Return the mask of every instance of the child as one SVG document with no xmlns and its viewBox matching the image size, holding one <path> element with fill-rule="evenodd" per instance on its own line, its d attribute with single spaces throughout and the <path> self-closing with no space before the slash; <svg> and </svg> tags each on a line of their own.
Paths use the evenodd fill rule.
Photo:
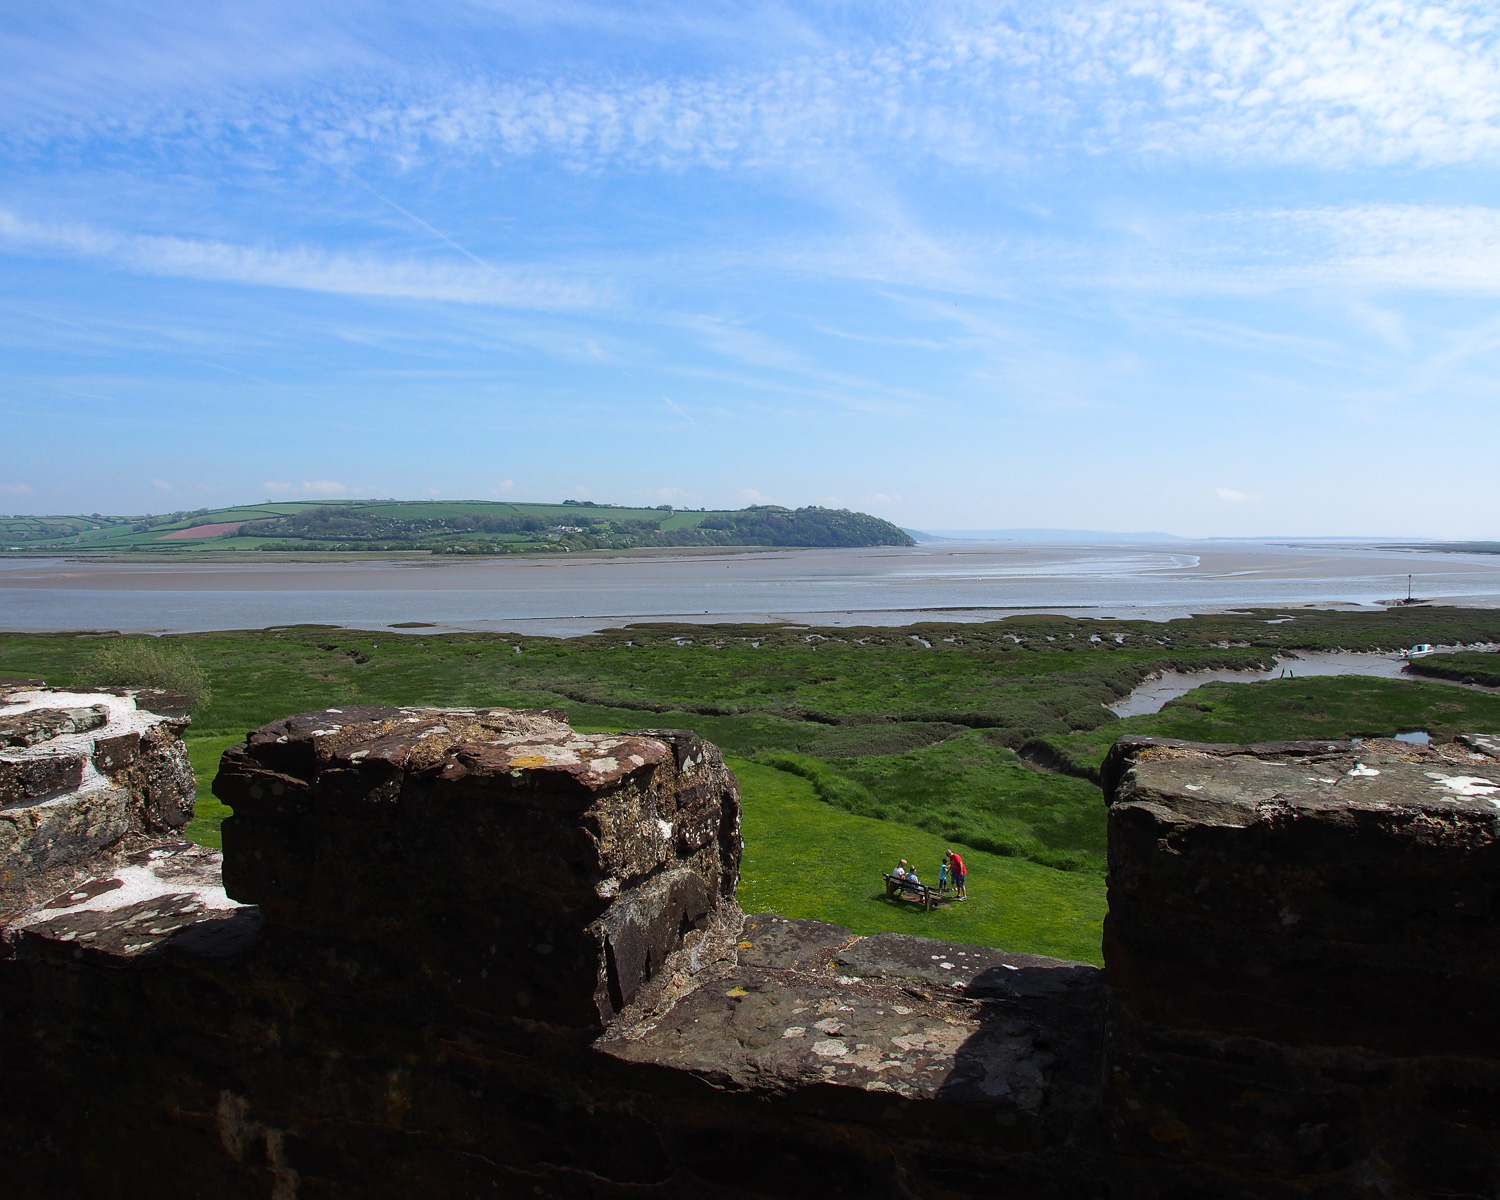
<svg viewBox="0 0 1500 1200">
<path fill-rule="evenodd" d="M 938 888 L 939 892 L 947 891 L 949 874 L 949 861 L 946 852 L 941 864 L 938 880 Z"/>
</svg>

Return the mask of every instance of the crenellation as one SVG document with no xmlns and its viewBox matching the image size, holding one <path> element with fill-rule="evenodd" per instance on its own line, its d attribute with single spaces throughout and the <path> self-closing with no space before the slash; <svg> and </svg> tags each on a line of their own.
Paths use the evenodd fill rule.
<svg viewBox="0 0 1500 1200">
<path fill-rule="evenodd" d="M 1121 739 L 1110 755 L 1109 901 L 1103 948 L 1117 1007 L 1108 1029 L 1106 1117 L 1127 1195 L 1153 1189 L 1265 1195 L 1445 1195 L 1462 1180 L 1488 1179 L 1469 1194 L 1493 1195 L 1500 1182 L 1500 1130 L 1439 1113 L 1432 1096 L 1455 1086 L 1500 1096 L 1500 1040 L 1493 1019 L 1500 992 L 1500 779 L 1467 741 L 1423 748 L 1393 741 L 1217 746 Z"/>
<path fill-rule="evenodd" d="M 498 981 L 478 988 L 469 972 L 468 1002 L 573 1027 L 597 1029 L 631 998 L 689 928 L 698 927 L 735 884 L 737 861 L 723 862 L 716 835 L 726 820 L 738 831 L 737 787 L 718 753 L 695 744 L 680 752 L 659 738 L 630 734 L 578 735 L 552 712 L 364 707 L 305 714 L 266 726 L 226 755 L 214 790 L 236 813 L 224 823 L 230 894 L 260 904 L 273 927 L 362 944 L 437 979 L 462 980 L 469 939 L 510 947 L 516 927 L 543 930 L 529 942 L 549 950 L 496 951 L 495 964 L 476 968 Z M 372 873 L 390 885 L 371 894 Z"/>
<path fill-rule="evenodd" d="M 56 891 L 71 874 L 101 869 L 122 854 L 129 840 L 163 836 L 181 829 L 192 816 L 196 789 L 181 734 L 189 722 L 182 711 L 158 712 L 138 705 L 135 690 L 80 692 L 10 685 L 0 688 L 0 908 L 18 907 Z"/>
<path fill-rule="evenodd" d="M 741 845 L 738 785 L 716 748 L 687 732 L 576 733 L 557 710 L 352 706 L 273 721 L 224 754 L 213 790 L 229 806 L 224 856 L 177 840 L 151 813 L 153 790 L 169 779 L 177 717 L 117 729 L 131 697 L 29 699 L 3 753 L 83 754 L 67 811 L 84 820 L 83 796 L 113 801 L 114 856 L 96 857 L 78 833 L 67 885 L 27 896 L 6 920 L 0 962 L 0 1133 L 19 1195 L 310 1196 L 785 1196 L 1275 1197 L 1500 1194 L 1500 1045 L 1489 1021 L 1500 993 L 1500 785 L 1479 735 L 1426 749 L 1392 742 L 1213 745 L 1123 738 L 1107 761 L 1110 905 L 1104 969 L 985 947 L 740 912 L 735 900 Z"/>
</svg>

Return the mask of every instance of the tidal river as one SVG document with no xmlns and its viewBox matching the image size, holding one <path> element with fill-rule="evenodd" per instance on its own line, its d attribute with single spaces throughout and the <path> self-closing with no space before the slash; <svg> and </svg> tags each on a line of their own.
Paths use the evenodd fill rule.
<svg viewBox="0 0 1500 1200">
<path fill-rule="evenodd" d="M 313 623 L 373 629 L 420 621 L 423 629 L 476 629 L 565 636 L 641 621 L 732 622 L 787 621 L 819 625 L 900 625 L 929 620 L 975 621 L 1028 611 L 1158 619 L 1229 608 L 1311 604 L 1368 605 L 1406 595 L 1409 572 L 1417 595 L 1450 603 L 1500 607 L 1500 556 L 1391 550 L 1349 545 L 1177 541 L 1091 547 L 986 542 L 925 544 L 914 548 L 620 556 L 574 554 L 535 558 L 342 562 L 109 562 L 0 558 L 0 631 L 116 630 L 167 633 Z"/>
</svg>

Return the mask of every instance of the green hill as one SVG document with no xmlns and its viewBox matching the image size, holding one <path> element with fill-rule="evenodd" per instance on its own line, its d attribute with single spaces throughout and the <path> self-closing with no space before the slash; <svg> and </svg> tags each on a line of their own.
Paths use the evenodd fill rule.
<svg viewBox="0 0 1500 1200">
<path fill-rule="evenodd" d="M 0 553 L 100 554 L 126 552 L 159 554 L 305 552 L 482 555 L 649 548 L 761 546 L 800 547 L 910 546 L 913 540 L 896 525 L 867 514 L 840 509 L 757 506 L 742 510 L 675 510 L 669 507 L 633 508 L 582 501 L 542 504 L 471 501 L 369 501 L 271 503 L 150 516 L 0 516 Z"/>
</svg>

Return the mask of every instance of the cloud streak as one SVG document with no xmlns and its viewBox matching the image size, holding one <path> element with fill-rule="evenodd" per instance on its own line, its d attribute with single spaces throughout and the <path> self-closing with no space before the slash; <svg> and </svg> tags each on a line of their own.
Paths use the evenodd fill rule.
<svg viewBox="0 0 1500 1200">
<path fill-rule="evenodd" d="M 417 259 L 395 260 L 366 255 L 339 254 L 309 247 L 278 249 L 180 237 L 121 234 L 84 225 L 59 225 L 36 222 L 0 209 L 0 243 L 14 253 L 64 254 L 104 260 L 138 273 L 375 298 L 390 297 L 525 309 L 567 310 L 591 307 L 604 303 L 598 287 L 586 282 L 562 280 L 539 272 L 501 269 L 482 263 L 448 263 Z"/>
</svg>

